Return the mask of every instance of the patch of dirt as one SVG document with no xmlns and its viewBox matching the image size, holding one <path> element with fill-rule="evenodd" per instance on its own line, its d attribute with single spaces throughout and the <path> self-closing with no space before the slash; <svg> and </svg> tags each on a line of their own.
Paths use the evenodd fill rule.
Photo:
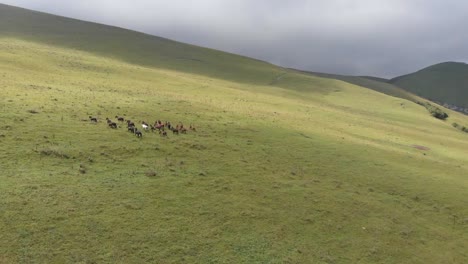
<svg viewBox="0 0 468 264">
<path fill-rule="evenodd" d="M 430 148 L 425 146 L 419 145 L 412 145 L 412 147 L 420 150 L 430 150 Z"/>
</svg>

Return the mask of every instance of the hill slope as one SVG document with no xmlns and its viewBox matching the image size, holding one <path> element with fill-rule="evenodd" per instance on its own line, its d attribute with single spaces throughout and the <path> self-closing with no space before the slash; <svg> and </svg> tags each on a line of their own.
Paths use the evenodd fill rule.
<svg viewBox="0 0 468 264">
<path fill-rule="evenodd" d="M 247 58 L 192 46 L 120 29 L 3 6 L 0 18 L 0 151 L 1 169 L 0 180 L 0 263 L 364 263 L 467 263 L 467 202 L 468 175 L 467 135 L 451 127 L 451 122 L 468 125 L 466 116 L 451 111 L 448 123 L 430 117 L 422 106 L 348 83 L 299 73 Z M 116 115 L 133 120 L 141 131 L 140 121 L 168 120 L 174 124 L 195 125 L 196 131 L 165 136 L 145 130 L 141 139 L 128 132 L 124 122 L 116 130 L 108 127 L 105 117 L 115 120 Z M 209 63 L 199 63 L 195 60 L 177 60 L 181 53 Z M 89 116 L 98 117 L 98 123 L 90 122 Z"/>
<path fill-rule="evenodd" d="M 388 80 L 381 78 L 366 76 L 352 76 L 322 73 L 303 71 L 297 70 L 300 72 L 308 74 L 319 77 L 343 81 L 352 84 L 362 87 L 371 89 L 375 91 L 380 92 L 392 96 L 408 100 L 413 102 L 420 101 L 424 101 L 424 99 L 418 97 L 413 94 L 398 87 L 389 83 L 388 84 Z"/>
<path fill-rule="evenodd" d="M 450 62 L 445 62 L 425 68 L 417 72 L 392 79 L 389 82 L 413 93 L 437 102 L 443 104 L 447 104 L 467 109 L 466 112 L 468 113 L 468 65 L 464 63 Z"/>
<path fill-rule="evenodd" d="M 114 27 L 46 14 L 0 4 L 0 31 L 3 37 L 10 37 L 89 52 L 101 56 L 114 58 L 128 62 L 150 67 L 156 67 L 200 74 L 213 77 L 219 77 L 236 81 L 259 83 L 267 83 L 272 81 L 275 77 L 284 71 L 280 68 L 267 63 L 236 55 L 173 41 L 163 38 Z"/>
</svg>

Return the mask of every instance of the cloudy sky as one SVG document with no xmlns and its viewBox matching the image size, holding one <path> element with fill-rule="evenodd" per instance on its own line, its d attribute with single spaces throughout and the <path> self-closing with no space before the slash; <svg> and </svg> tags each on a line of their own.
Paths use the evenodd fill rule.
<svg viewBox="0 0 468 264">
<path fill-rule="evenodd" d="M 415 71 L 435 63 L 446 61 L 468 62 L 468 30 L 465 29 L 468 24 L 468 1 L 462 0 L 250 0 L 75 0 L 0 0 L 3 3 L 70 17 L 128 28 L 184 42 L 231 52 L 265 60 L 278 65 L 313 71 L 354 75 L 370 75 L 384 77 L 393 77 Z"/>
</svg>

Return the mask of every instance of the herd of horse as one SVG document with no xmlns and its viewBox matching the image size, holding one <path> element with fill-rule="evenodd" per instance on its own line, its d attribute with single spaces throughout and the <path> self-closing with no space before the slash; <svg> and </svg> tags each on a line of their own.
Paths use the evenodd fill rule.
<svg viewBox="0 0 468 264">
<path fill-rule="evenodd" d="M 182 134 L 186 134 L 188 130 L 192 131 L 196 131 L 196 128 L 191 123 L 188 129 L 180 122 L 174 127 L 169 121 L 162 122 L 161 120 L 157 120 L 154 124 L 150 124 L 144 121 L 141 121 L 141 130 L 138 129 L 133 121 L 130 120 L 120 116 L 115 116 L 117 123 L 106 117 L 106 122 L 109 128 L 116 129 L 120 127 L 117 122 L 122 123 L 126 123 L 128 132 L 129 132 L 140 138 L 143 136 L 142 130 L 150 132 L 158 132 L 160 136 L 165 137 L 168 135 L 168 131 L 170 131 L 175 135 Z M 98 117 L 89 116 L 89 120 L 94 123 L 98 122 Z"/>
</svg>

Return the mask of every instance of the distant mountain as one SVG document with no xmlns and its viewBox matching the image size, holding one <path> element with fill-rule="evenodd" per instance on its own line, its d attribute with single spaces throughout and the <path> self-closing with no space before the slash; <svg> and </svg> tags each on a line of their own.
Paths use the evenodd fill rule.
<svg viewBox="0 0 468 264">
<path fill-rule="evenodd" d="M 416 72 L 391 79 L 389 83 L 393 84 L 417 95 L 429 99 L 454 110 L 459 110 L 457 111 L 468 113 L 468 64 L 456 62 L 445 62 L 428 67 Z"/>
</svg>

